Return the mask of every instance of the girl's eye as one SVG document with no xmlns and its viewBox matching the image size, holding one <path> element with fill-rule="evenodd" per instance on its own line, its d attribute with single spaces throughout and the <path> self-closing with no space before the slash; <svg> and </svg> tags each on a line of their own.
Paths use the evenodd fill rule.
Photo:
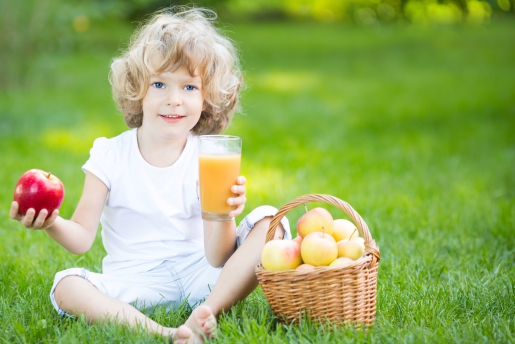
<svg viewBox="0 0 515 344">
<path fill-rule="evenodd" d="M 186 88 L 185 89 L 189 91 L 192 91 L 196 89 L 195 86 L 189 85 L 188 85 L 184 87 Z"/>
<path fill-rule="evenodd" d="M 159 89 L 164 87 L 164 84 L 160 82 L 156 82 L 152 84 L 153 86 Z"/>
</svg>

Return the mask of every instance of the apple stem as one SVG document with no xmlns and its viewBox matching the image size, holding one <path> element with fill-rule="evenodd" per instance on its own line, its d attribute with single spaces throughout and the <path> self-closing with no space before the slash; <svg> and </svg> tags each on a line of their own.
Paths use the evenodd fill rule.
<svg viewBox="0 0 515 344">
<path fill-rule="evenodd" d="M 349 239 L 352 238 L 352 237 L 356 231 L 358 229 L 356 228 L 355 228 L 350 237 L 349 238 Z"/>
<path fill-rule="evenodd" d="M 49 171 L 46 177 L 48 179 L 49 179 L 51 175 L 51 171 L 50 173 Z"/>
<path fill-rule="evenodd" d="M 306 213 L 308 212 L 308 209 L 306 204 L 304 202 L 304 205 Z"/>
<path fill-rule="evenodd" d="M 326 227 L 322 226 L 323 232 L 322 231 L 323 235 L 324 237 L 325 235 L 325 228 Z"/>
</svg>

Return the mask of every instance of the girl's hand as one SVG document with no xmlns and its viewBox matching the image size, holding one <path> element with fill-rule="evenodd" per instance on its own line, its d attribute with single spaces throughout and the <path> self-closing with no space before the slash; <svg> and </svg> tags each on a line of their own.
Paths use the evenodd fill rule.
<svg viewBox="0 0 515 344">
<path fill-rule="evenodd" d="M 238 185 L 234 185 L 230 188 L 232 192 L 238 196 L 230 198 L 226 202 L 231 205 L 236 207 L 228 215 L 232 217 L 236 217 L 242 213 L 245 207 L 246 199 L 245 194 L 246 196 L 246 189 L 244 185 L 246 181 L 245 177 L 239 176 L 236 181 Z"/>
<path fill-rule="evenodd" d="M 24 227 L 37 230 L 41 229 L 45 229 L 51 226 L 59 214 L 59 210 L 55 209 L 49 218 L 45 219 L 49 212 L 45 209 L 41 210 L 37 217 L 35 217 L 35 210 L 32 208 L 28 209 L 27 213 L 24 215 L 19 214 L 19 206 L 17 201 L 13 201 L 10 209 L 9 216 L 13 219 L 19 221 Z"/>
</svg>

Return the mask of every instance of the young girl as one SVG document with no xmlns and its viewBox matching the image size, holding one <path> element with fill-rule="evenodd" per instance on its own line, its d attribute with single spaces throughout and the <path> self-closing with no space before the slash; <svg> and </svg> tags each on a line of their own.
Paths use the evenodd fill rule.
<svg viewBox="0 0 515 344">
<path fill-rule="evenodd" d="M 28 228 L 42 229 L 57 242 L 73 254 L 81 254 L 89 250 L 94 240 L 99 222 L 102 226 L 102 238 L 107 255 L 103 261 L 103 274 L 98 274 L 79 267 L 57 272 L 50 294 L 52 304 L 60 315 L 75 316 L 84 315 L 90 323 L 106 319 L 144 327 L 150 332 L 172 337 L 175 342 L 200 341 L 215 335 L 216 316 L 250 294 L 258 285 L 253 269 L 259 262 L 269 222 L 277 210 L 269 206 L 258 207 L 242 220 L 237 229 L 234 221 L 212 222 L 202 220 L 197 185 L 199 135 L 220 133 L 227 128 L 238 105 L 238 98 L 242 83 L 236 51 L 230 41 L 213 26 L 214 12 L 193 8 L 180 12 L 160 11 L 136 32 L 126 52 L 112 62 L 110 79 L 117 104 L 131 130 L 111 139 L 101 138 L 95 140 L 88 160 L 83 167 L 86 177 L 82 196 L 71 219 L 62 219 L 56 209 L 46 221 L 47 211 L 43 209 L 37 217 L 33 208 L 24 216 L 18 215 L 18 203 L 12 202 L 10 216 Z M 185 324 L 176 329 L 162 326 L 139 311 L 159 304 L 171 308 L 184 300 L 196 307 Z M 245 178 L 240 176 L 230 190 L 236 195 L 226 201 L 233 206 L 230 216 L 235 217 L 242 213 L 246 200 Z M 291 239 L 288 222 L 284 218 L 275 236 Z"/>
</svg>

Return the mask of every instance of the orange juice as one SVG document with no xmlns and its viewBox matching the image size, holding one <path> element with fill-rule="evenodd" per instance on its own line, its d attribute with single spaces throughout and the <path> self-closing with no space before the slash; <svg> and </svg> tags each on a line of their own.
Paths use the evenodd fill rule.
<svg viewBox="0 0 515 344">
<path fill-rule="evenodd" d="M 201 203 L 202 213 L 228 214 L 234 207 L 227 204 L 228 198 L 236 196 L 230 190 L 232 186 L 236 184 L 236 180 L 240 172 L 241 154 L 230 153 L 221 155 L 213 155 L 199 154 L 199 183 Z"/>
</svg>

